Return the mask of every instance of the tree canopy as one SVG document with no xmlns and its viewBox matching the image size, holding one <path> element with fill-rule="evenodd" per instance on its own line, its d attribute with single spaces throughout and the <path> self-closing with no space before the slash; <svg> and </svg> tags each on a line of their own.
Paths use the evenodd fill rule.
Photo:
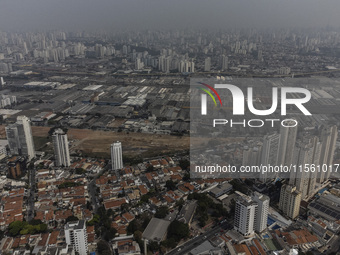
<svg viewBox="0 0 340 255">
<path fill-rule="evenodd" d="M 169 224 L 168 233 L 167 235 L 168 239 L 173 239 L 178 242 L 182 239 L 184 238 L 188 238 L 190 233 L 188 224 L 185 224 L 176 220 L 175 220 Z"/>
<path fill-rule="evenodd" d="M 47 231 L 47 225 L 42 223 L 33 225 L 25 221 L 15 221 L 9 224 L 8 231 L 11 236 L 23 235 L 30 234 L 42 233 Z M 38 222 L 33 222 L 36 223 Z"/>
</svg>

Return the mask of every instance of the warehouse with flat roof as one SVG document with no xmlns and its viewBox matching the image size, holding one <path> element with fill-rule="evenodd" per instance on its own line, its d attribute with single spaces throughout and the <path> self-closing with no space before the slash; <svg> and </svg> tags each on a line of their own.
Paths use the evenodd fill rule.
<svg viewBox="0 0 340 255">
<path fill-rule="evenodd" d="M 149 241 L 153 241 L 160 242 L 165 239 L 167 232 L 168 226 L 170 225 L 170 221 L 165 220 L 156 218 L 152 218 L 148 225 L 144 231 L 142 235 L 143 239 L 145 239 Z"/>
</svg>

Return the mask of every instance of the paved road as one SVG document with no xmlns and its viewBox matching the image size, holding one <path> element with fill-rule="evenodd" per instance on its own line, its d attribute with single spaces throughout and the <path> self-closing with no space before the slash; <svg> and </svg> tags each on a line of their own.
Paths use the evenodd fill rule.
<svg viewBox="0 0 340 255">
<path fill-rule="evenodd" d="M 93 207 L 95 213 L 98 210 L 99 206 L 99 204 L 97 200 L 96 193 L 96 179 L 103 173 L 107 170 L 109 166 L 106 166 L 96 175 L 94 177 L 89 183 L 88 186 L 88 190 L 91 197 L 91 203 Z"/>
<path fill-rule="evenodd" d="M 223 230 L 228 227 L 230 227 L 230 224 L 226 222 L 222 224 L 218 226 L 217 226 L 205 233 L 192 239 L 185 243 L 180 246 L 177 247 L 171 251 L 166 254 L 169 255 L 181 255 L 185 254 L 189 252 L 196 247 L 201 244 L 206 240 L 207 240 L 212 237 L 217 233 L 220 233 L 222 229 Z"/>
<path fill-rule="evenodd" d="M 35 178 L 36 172 L 35 168 L 28 170 L 30 171 L 29 182 L 30 188 L 28 192 L 27 210 L 27 221 L 29 221 L 33 219 L 34 217 L 34 212 L 35 194 Z"/>
</svg>

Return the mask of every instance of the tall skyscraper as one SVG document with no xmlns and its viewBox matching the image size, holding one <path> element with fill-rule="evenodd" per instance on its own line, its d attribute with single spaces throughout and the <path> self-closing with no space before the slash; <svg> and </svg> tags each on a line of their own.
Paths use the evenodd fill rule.
<svg viewBox="0 0 340 255">
<path fill-rule="evenodd" d="M 298 191 L 295 186 L 287 185 L 286 184 L 282 186 L 280 195 L 279 206 L 280 210 L 282 210 L 285 215 L 292 219 L 295 219 L 299 214 L 301 199 L 301 192 Z"/>
<path fill-rule="evenodd" d="M 123 168 L 122 151 L 122 147 L 121 142 L 118 141 L 112 144 L 111 145 L 111 154 L 112 170 L 115 170 L 118 175 L 118 170 L 122 169 Z"/>
<path fill-rule="evenodd" d="M 211 59 L 212 58 L 208 57 L 205 59 L 204 68 L 205 73 L 206 72 L 210 72 L 211 68 Z"/>
<path fill-rule="evenodd" d="M 84 219 L 79 221 L 73 222 L 68 222 L 64 227 L 66 243 L 73 246 L 75 250 L 75 251 L 79 253 L 79 255 L 87 255 L 88 249 L 86 226 Z"/>
<path fill-rule="evenodd" d="M 255 216 L 255 231 L 259 233 L 260 233 L 267 228 L 268 213 L 269 207 L 269 201 L 270 201 L 269 197 L 258 192 L 254 192 L 253 196 L 252 197 L 253 201 L 257 204 Z"/>
<path fill-rule="evenodd" d="M 222 55 L 221 58 L 221 71 L 226 71 L 228 68 L 228 57 L 224 55 Z"/>
<path fill-rule="evenodd" d="M 248 148 L 243 151 L 243 156 L 242 165 L 247 166 L 255 166 L 260 165 L 261 155 L 262 147 L 260 146 L 253 146 L 255 147 Z"/>
<path fill-rule="evenodd" d="M 127 55 L 128 53 L 128 47 L 125 45 L 123 45 L 122 50 L 123 55 Z"/>
<path fill-rule="evenodd" d="M 234 224 L 234 229 L 241 233 L 245 236 L 252 236 L 255 231 L 259 233 L 266 229 L 267 225 L 268 214 L 269 206 L 269 197 L 257 192 L 256 192 L 250 197 L 237 191 L 238 196 L 239 195 L 236 201 L 235 213 Z"/>
<path fill-rule="evenodd" d="M 300 141 L 295 148 L 294 151 L 293 165 L 300 166 L 311 166 L 314 164 L 315 167 L 319 165 L 320 154 L 321 150 L 321 145 L 317 137 L 311 137 L 313 138 L 308 138 L 304 141 Z M 313 195 L 315 189 L 316 179 L 316 171 L 297 171 L 290 173 L 290 177 L 289 184 L 296 187 L 297 191 L 301 192 L 302 199 Z"/>
<path fill-rule="evenodd" d="M 170 56 L 165 57 L 167 56 L 165 56 L 163 55 L 158 58 L 158 64 L 159 70 L 163 72 L 168 73 L 170 72 L 171 58 Z"/>
<path fill-rule="evenodd" d="M 234 225 L 234 229 L 236 230 L 245 236 L 250 236 L 254 235 L 255 225 L 255 217 L 256 213 L 257 203 L 253 201 L 250 197 L 245 195 L 241 193 L 238 193 L 239 197 L 237 198 L 235 210 Z"/>
<path fill-rule="evenodd" d="M 9 143 L 10 151 L 12 155 L 16 155 L 27 156 L 29 161 L 30 160 L 35 157 L 35 152 L 33 139 L 30 122 L 28 118 L 25 116 L 18 116 L 17 118 L 17 122 L 13 124 L 6 127 L 6 132 L 8 143 Z"/>
<path fill-rule="evenodd" d="M 280 129 L 280 139 L 278 155 L 277 164 L 280 165 L 289 165 L 292 163 L 294 150 L 296 141 L 297 131 L 297 126 L 295 127 L 283 127 L 283 125 Z"/>
<path fill-rule="evenodd" d="M 193 61 L 185 60 L 181 60 L 178 64 L 178 70 L 179 72 L 183 72 L 188 73 L 186 72 L 193 73 L 194 71 L 194 63 Z"/>
<path fill-rule="evenodd" d="M 268 135 L 264 137 L 262 149 L 261 154 L 261 158 L 260 162 L 261 164 L 266 166 L 270 165 L 273 166 L 277 165 L 278 155 L 280 136 L 277 134 L 271 134 L 273 135 Z M 260 176 L 261 181 L 265 182 L 269 179 L 272 179 L 276 177 L 274 173 L 265 173 Z"/>
<path fill-rule="evenodd" d="M 332 126 L 330 127 L 322 127 L 320 141 L 322 145 L 320 157 L 320 163 L 319 161 L 320 166 L 325 165 L 329 166 L 333 164 L 333 160 L 338 130 L 337 131 L 337 126 Z M 319 174 L 318 172 L 317 181 L 318 183 L 322 183 L 326 181 L 327 181 L 330 176 L 330 171 L 325 172 L 321 170 Z"/>
<path fill-rule="evenodd" d="M 135 68 L 136 70 L 140 70 L 143 69 L 144 65 L 144 63 L 140 60 L 142 59 L 138 58 L 135 60 Z"/>
<path fill-rule="evenodd" d="M 62 166 L 66 167 L 70 166 L 70 160 L 69 147 L 67 135 L 63 130 L 59 128 L 54 131 L 52 138 L 54 148 L 55 158 L 55 162 L 56 166 Z"/>
</svg>

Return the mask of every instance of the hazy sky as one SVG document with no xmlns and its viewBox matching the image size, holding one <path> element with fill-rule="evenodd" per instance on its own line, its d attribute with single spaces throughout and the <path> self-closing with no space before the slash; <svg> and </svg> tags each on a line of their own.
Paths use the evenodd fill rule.
<svg viewBox="0 0 340 255">
<path fill-rule="evenodd" d="M 223 27 L 233 28 L 238 27 L 320 27 L 328 25 L 335 26 L 340 26 L 340 0 L 334 0 L 0 0 L 0 30 L 29 30 L 52 29 L 77 30 L 120 29 L 142 29 L 146 28 L 159 29 L 198 27 L 206 28 Z"/>
</svg>

